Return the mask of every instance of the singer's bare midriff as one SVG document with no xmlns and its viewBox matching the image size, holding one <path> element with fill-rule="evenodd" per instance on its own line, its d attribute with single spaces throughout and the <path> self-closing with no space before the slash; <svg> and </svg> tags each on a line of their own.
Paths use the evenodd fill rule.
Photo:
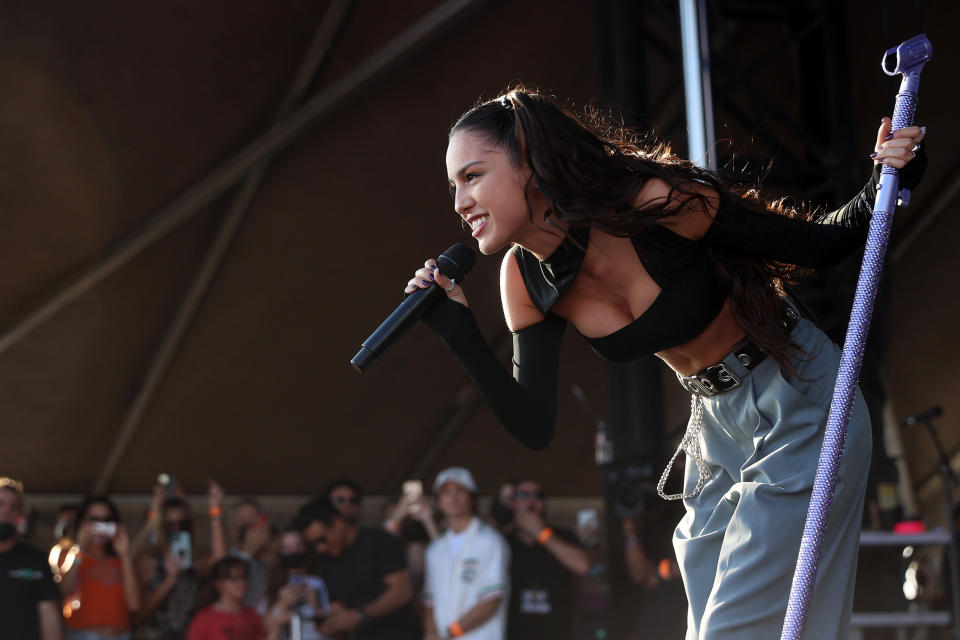
<svg viewBox="0 0 960 640">
<path fill-rule="evenodd" d="M 744 340 L 746 333 L 733 316 L 728 300 L 724 304 L 719 313 L 700 335 L 686 343 L 655 354 L 680 375 L 693 375 L 720 361 L 739 343 Z"/>
</svg>

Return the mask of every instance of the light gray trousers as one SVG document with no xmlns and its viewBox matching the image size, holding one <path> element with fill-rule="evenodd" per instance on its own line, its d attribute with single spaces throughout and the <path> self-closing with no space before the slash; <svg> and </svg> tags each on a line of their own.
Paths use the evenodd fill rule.
<svg viewBox="0 0 960 640">
<path fill-rule="evenodd" d="M 792 332 L 792 340 L 803 349 L 807 357 L 793 360 L 797 375 L 785 373 L 770 356 L 749 373 L 735 363 L 736 374 L 746 373 L 739 387 L 704 399 L 704 414 L 700 442 L 702 455 L 712 474 L 698 495 L 685 500 L 686 514 L 675 531 L 674 543 L 689 602 L 687 640 L 779 640 L 841 352 L 816 326 L 802 318 Z M 848 430 L 829 525 L 825 537 L 806 629 L 806 637 L 825 640 L 848 638 L 859 543 L 859 536 L 872 441 L 867 407 L 858 389 Z M 697 466 L 687 459 L 684 491 L 689 494 L 697 484 Z"/>
</svg>

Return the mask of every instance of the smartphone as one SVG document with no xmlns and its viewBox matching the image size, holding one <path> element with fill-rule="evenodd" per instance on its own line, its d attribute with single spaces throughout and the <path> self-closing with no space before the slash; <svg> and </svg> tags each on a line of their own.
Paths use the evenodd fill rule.
<svg viewBox="0 0 960 640">
<path fill-rule="evenodd" d="M 244 544 L 249 533 L 257 531 L 270 525 L 266 515 L 261 515 L 256 521 L 251 524 L 244 524 L 239 526 L 237 530 L 237 540 L 240 545 Z"/>
<path fill-rule="evenodd" d="M 325 584 L 322 579 L 316 576 L 308 575 L 291 575 L 288 580 L 288 584 L 300 584 L 308 586 L 313 592 L 316 598 L 315 602 L 318 609 L 314 608 L 313 604 L 306 601 L 298 603 L 294 605 L 301 618 L 308 619 L 312 619 L 316 625 L 320 625 L 329 613 L 330 609 L 329 595 Z"/>
<path fill-rule="evenodd" d="M 117 532 L 117 522 L 93 522 L 91 528 L 93 533 L 111 539 L 115 537 Z"/>
<path fill-rule="evenodd" d="M 175 479 L 172 474 L 164 473 L 160 473 L 157 478 L 157 482 L 163 487 L 168 496 L 173 496 L 175 489 Z"/>
<path fill-rule="evenodd" d="M 577 512 L 577 535 L 582 544 L 588 547 L 592 547 L 599 544 L 599 515 L 596 509 L 590 508 L 582 509 Z"/>
<path fill-rule="evenodd" d="M 191 533 L 183 531 L 178 531 L 170 534 L 169 540 L 169 544 L 171 552 L 178 561 L 182 569 L 187 569 L 192 567 L 192 548 Z"/>
<path fill-rule="evenodd" d="M 599 516 L 597 510 L 592 508 L 585 509 L 582 509 L 577 512 L 577 528 L 585 530 L 596 530 L 599 526 Z"/>
<path fill-rule="evenodd" d="M 404 482 L 402 488 L 403 496 L 408 500 L 412 502 L 420 498 L 423 494 L 423 488 L 422 481 L 418 480 L 409 480 Z"/>
</svg>

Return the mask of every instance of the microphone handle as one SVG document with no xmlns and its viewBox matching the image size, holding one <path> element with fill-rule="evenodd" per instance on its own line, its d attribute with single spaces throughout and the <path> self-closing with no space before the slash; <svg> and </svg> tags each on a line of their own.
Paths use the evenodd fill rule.
<svg viewBox="0 0 960 640">
<path fill-rule="evenodd" d="M 383 355 L 386 351 L 390 347 L 412 327 L 423 313 L 441 297 L 446 294 L 436 283 L 426 288 L 418 290 L 408 295 L 404 300 L 372 334 L 363 342 L 360 350 L 352 360 L 351 364 L 357 372 L 362 372 Z"/>
</svg>

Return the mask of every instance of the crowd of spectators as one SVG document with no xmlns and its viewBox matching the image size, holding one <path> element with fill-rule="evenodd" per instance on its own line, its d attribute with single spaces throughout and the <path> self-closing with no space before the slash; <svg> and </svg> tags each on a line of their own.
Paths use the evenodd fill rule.
<svg viewBox="0 0 960 640">
<path fill-rule="evenodd" d="M 419 481 L 405 482 L 399 499 L 388 507 L 380 526 L 365 526 L 363 492 L 359 484 L 343 478 L 328 485 L 318 497 L 302 505 L 291 523 L 278 527 L 255 498 L 232 499 L 224 510 L 225 493 L 216 482 L 209 482 L 204 515 L 208 525 L 201 528 L 188 500 L 172 478 L 161 476 L 141 526 L 128 531 L 114 502 L 107 495 L 93 495 L 58 510 L 53 528 L 55 542 L 47 553 L 26 540 L 23 487 L 13 479 L 0 478 L 0 638 L 65 640 L 435 640 L 460 637 L 476 640 L 575 640 L 602 636 L 604 566 L 611 559 L 620 559 L 637 588 L 655 592 L 664 582 L 679 585 L 675 562 L 647 553 L 633 517 L 622 517 L 624 547 L 607 554 L 601 550 L 597 512 L 581 514 L 576 531 L 550 525 L 544 488 L 533 477 L 507 482 L 498 490 L 487 518 L 478 513 L 478 486 L 469 470 L 453 466 L 439 473 L 427 492 Z M 661 631 L 657 638 L 680 637 Z M 682 590 L 677 610 L 683 615 Z"/>
</svg>

